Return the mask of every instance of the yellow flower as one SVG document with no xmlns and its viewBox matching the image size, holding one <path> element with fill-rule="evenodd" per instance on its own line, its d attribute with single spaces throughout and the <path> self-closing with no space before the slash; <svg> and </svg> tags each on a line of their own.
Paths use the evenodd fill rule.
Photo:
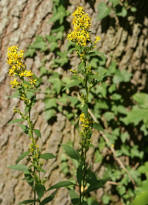
<svg viewBox="0 0 148 205">
<path fill-rule="evenodd" d="M 20 80 L 22 80 L 21 76 L 22 77 L 26 77 L 29 78 L 29 82 L 34 86 L 37 80 L 32 78 L 33 77 L 33 73 L 29 70 L 26 70 L 26 65 L 24 64 L 24 60 L 23 58 L 24 52 L 23 50 L 19 50 L 17 46 L 12 46 L 8 48 L 7 57 L 7 61 L 10 66 L 9 71 L 9 75 L 11 76 L 15 76 L 20 77 Z M 17 87 L 18 85 L 17 79 L 13 79 L 15 80 L 11 81 L 11 85 L 14 87 Z"/>
<path fill-rule="evenodd" d="M 76 31 L 75 30 L 73 31 L 69 34 L 68 34 L 67 38 L 70 40 L 75 42 L 82 46 L 86 46 L 87 42 L 91 41 L 90 40 L 90 37 L 89 32 L 84 30 Z"/>
<path fill-rule="evenodd" d="M 32 77 L 33 73 L 30 71 L 25 70 L 25 71 L 20 73 L 19 76 L 22 77 Z"/>
<path fill-rule="evenodd" d="M 10 65 L 9 74 L 12 76 L 16 75 L 20 70 L 24 70 L 25 68 L 25 64 L 24 66 L 23 59 L 24 51 L 22 50 L 18 50 L 18 47 L 16 46 L 12 46 L 8 48 L 7 57 L 7 63 Z"/>
<path fill-rule="evenodd" d="M 73 14 L 74 18 L 73 19 L 73 23 L 72 21 L 74 29 L 71 33 L 68 34 L 67 38 L 72 41 L 73 41 L 82 46 L 86 46 L 89 41 L 90 43 L 90 35 L 88 30 L 91 24 L 90 22 L 90 18 L 86 12 L 85 14 L 83 7 L 78 7 L 74 13 Z"/>
<path fill-rule="evenodd" d="M 83 128 L 89 128 L 91 124 L 91 120 L 87 117 L 86 117 L 84 113 L 81 113 L 80 118 L 80 123 Z"/>
<path fill-rule="evenodd" d="M 74 13 L 73 12 L 74 19 L 73 17 L 73 22 L 74 30 L 84 29 L 88 30 L 91 24 L 90 22 L 90 18 L 87 13 L 84 12 L 84 8 L 82 7 L 78 7 Z"/>
<path fill-rule="evenodd" d="M 19 83 L 16 78 L 14 80 L 10 82 L 11 86 L 14 88 L 18 86 L 19 84 Z"/>
<path fill-rule="evenodd" d="M 100 36 L 96 36 L 96 38 L 94 42 L 95 45 L 98 41 L 102 40 L 101 39 Z"/>
<path fill-rule="evenodd" d="M 30 79 L 30 84 L 35 85 L 37 81 L 37 79 Z"/>
</svg>

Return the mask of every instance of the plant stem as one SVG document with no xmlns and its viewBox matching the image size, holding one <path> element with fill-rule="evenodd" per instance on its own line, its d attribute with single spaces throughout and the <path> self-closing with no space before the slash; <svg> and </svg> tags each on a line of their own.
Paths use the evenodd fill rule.
<svg viewBox="0 0 148 205">
<path fill-rule="evenodd" d="M 36 142 L 35 141 L 33 134 L 33 127 L 31 119 L 31 104 L 27 105 L 29 106 L 28 115 L 28 120 L 29 132 L 32 142 L 32 143 L 34 146 L 32 147 L 35 147 Z M 36 169 L 34 165 L 33 170 L 34 181 L 33 184 L 33 198 L 34 200 L 33 205 L 36 205 L 36 193 L 35 186 L 36 184 L 35 179 Z M 34 159 L 33 160 L 34 162 Z"/>
<path fill-rule="evenodd" d="M 83 140 L 85 141 L 82 141 L 81 152 L 81 158 L 82 162 L 81 160 L 82 168 L 82 183 L 80 185 L 80 189 L 79 187 L 80 193 L 80 205 L 84 202 L 84 193 L 85 189 L 84 191 L 86 184 L 86 173 L 87 169 L 86 158 L 86 154 L 88 149 L 85 145 L 87 144 L 87 137 L 86 135 L 84 139 Z M 89 93 L 88 86 L 88 76 L 87 72 L 86 59 L 84 59 L 85 75 L 84 74 L 85 80 L 84 78 L 85 85 L 84 85 L 86 93 L 86 95 L 84 99 L 85 105 L 88 105 L 88 97 Z M 88 107 L 87 109 L 87 114 L 88 112 Z"/>
</svg>

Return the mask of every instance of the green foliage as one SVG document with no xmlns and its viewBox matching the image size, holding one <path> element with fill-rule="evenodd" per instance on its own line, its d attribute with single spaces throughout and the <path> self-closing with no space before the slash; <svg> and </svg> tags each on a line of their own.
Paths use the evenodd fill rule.
<svg viewBox="0 0 148 205">
<path fill-rule="evenodd" d="M 47 203 L 53 200 L 55 196 L 57 191 L 54 191 L 53 193 L 44 199 L 42 199 L 44 200 L 40 202 L 40 205 L 42 205 L 49 204 Z"/>
<path fill-rule="evenodd" d="M 131 205 L 136 205 L 140 204 L 143 205 L 147 205 L 148 201 L 148 162 L 145 162 L 144 165 L 140 166 L 138 170 L 140 173 L 141 174 L 145 175 L 146 179 L 142 181 L 140 185 L 136 190 L 136 196 Z"/>
<path fill-rule="evenodd" d="M 63 187 L 68 187 L 75 184 L 71 183 L 73 182 L 67 181 L 60 181 L 60 182 L 50 187 L 48 190 L 57 189 Z"/>
<path fill-rule="evenodd" d="M 55 158 L 55 156 L 51 153 L 43 153 L 45 154 L 41 154 L 40 157 L 41 158 L 46 160 Z"/>
<path fill-rule="evenodd" d="M 73 190 L 69 190 L 69 194 L 71 199 L 72 204 L 74 205 L 78 205 L 79 203 L 79 197 L 77 193 Z"/>
<path fill-rule="evenodd" d="M 125 124 L 131 124 L 131 123 L 135 125 L 138 125 L 141 121 L 142 123 L 142 124 L 140 128 L 140 129 L 145 135 L 147 134 L 148 122 L 148 117 L 147 113 L 148 109 L 148 104 L 147 102 L 148 98 L 148 94 L 144 93 L 140 92 L 142 93 L 137 93 L 132 96 L 133 100 L 136 102 L 136 106 L 135 104 L 130 111 L 131 112 L 128 112 L 126 117 L 122 119 Z"/>
<path fill-rule="evenodd" d="M 98 6 L 98 17 L 100 20 L 108 16 L 109 15 L 111 10 L 110 9 L 106 4 L 107 3 L 101 2 Z"/>
<path fill-rule="evenodd" d="M 20 201 L 19 205 L 24 204 L 29 204 L 34 202 L 34 200 L 25 200 L 21 202 Z M 38 202 L 38 200 L 35 200 L 35 202 Z"/>
<path fill-rule="evenodd" d="M 9 168 L 20 171 L 24 171 L 22 172 L 27 173 L 29 172 L 28 167 L 22 164 L 15 164 L 17 165 L 13 165 L 9 166 Z"/>
<path fill-rule="evenodd" d="M 78 162 L 80 158 L 78 151 L 77 153 L 77 151 L 73 149 L 73 147 L 66 144 L 64 144 L 62 145 L 66 154 L 73 159 L 77 160 Z"/>
<path fill-rule="evenodd" d="M 27 156 L 29 155 L 29 151 L 25 151 L 27 152 L 23 152 L 18 158 L 17 157 L 16 164 L 20 162 L 22 160 Z"/>
<path fill-rule="evenodd" d="M 128 1 L 122 1 L 122 2 L 119 0 L 109 0 L 108 3 L 109 4 L 102 2 L 100 2 L 98 6 L 98 19 L 101 20 L 110 15 L 114 16 L 114 17 L 118 16 L 119 17 L 123 17 L 123 18 L 127 17 L 127 15 L 131 12 L 133 13 L 137 11 L 136 7 L 129 4 Z"/>
</svg>

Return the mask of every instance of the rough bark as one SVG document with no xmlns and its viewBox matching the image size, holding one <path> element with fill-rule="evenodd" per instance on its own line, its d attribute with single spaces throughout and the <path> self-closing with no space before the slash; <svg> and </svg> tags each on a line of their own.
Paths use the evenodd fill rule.
<svg viewBox="0 0 148 205">
<path fill-rule="evenodd" d="M 36 35 L 41 34 L 49 34 L 51 26 L 49 23 L 49 19 L 52 14 L 52 0 L 23 0 L 19 1 L 15 0 L 1 0 L 0 3 L 0 59 L 1 57 L 0 66 L 0 127 L 0 204 L 5 205 L 17 205 L 21 201 L 27 199 L 31 196 L 31 191 L 27 184 L 22 180 L 23 176 L 20 172 L 13 171 L 7 168 L 10 165 L 15 164 L 15 161 L 21 152 L 25 151 L 28 145 L 29 140 L 21 131 L 17 126 L 8 124 L 9 121 L 14 117 L 13 108 L 19 103 L 18 100 L 7 97 L 12 94 L 12 90 L 9 85 L 8 68 L 6 61 L 6 51 L 9 46 L 16 44 L 25 50 L 29 44 L 33 41 Z M 132 84 L 139 87 L 139 89 L 147 89 L 147 84 L 148 56 L 147 57 L 148 45 L 148 17 L 146 16 L 147 6 L 144 5 L 143 1 L 141 6 L 138 11 L 137 15 L 141 15 L 141 17 L 128 17 L 128 25 L 121 20 L 118 25 L 114 23 L 109 18 L 101 24 L 100 21 L 96 20 L 97 12 L 97 6 L 100 1 L 98 0 L 95 2 L 94 11 L 90 3 L 71 0 L 70 10 L 74 10 L 76 6 L 80 4 L 85 6 L 86 9 L 92 17 L 93 21 L 93 31 L 94 35 L 101 35 L 101 43 L 98 49 L 102 51 L 107 55 L 108 59 L 115 58 L 119 63 L 119 69 L 129 69 L 134 75 L 132 80 Z M 48 179 L 47 187 L 63 178 L 59 166 L 61 150 L 60 146 L 63 142 L 70 138 L 71 132 L 71 126 L 61 114 L 58 114 L 57 121 L 50 125 L 46 122 L 43 116 L 43 108 L 42 95 L 38 96 L 38 101 L 34 108 L 32 115 L 36 122 L 35 127 L 40 129 L 43 136 L 39 142 L 43 149 L 43 151 L 49 151 L 57 155 L 57 160 L 50 160 L 45 167 Z M 66 189 L 59 191 L 54 200 L 51 204 L 55 205 L 66 205 L 70 204 Z M 26 62 L 27 66 L 33 70 L 38 76 L 38 68 L 39 68 L 41 60 L 38 55 L 35 59 L 27 59 Z"/>
</svg>

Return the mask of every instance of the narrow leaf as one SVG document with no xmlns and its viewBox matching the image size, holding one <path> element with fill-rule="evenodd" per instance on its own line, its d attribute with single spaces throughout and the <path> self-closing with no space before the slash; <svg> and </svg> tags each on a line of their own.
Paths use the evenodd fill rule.
<svg viewBox="0 0 148 205">
<path fill-rule="evenodd" d="M 35 201 L 37 202 L 37 200 L 23 200 L 25 201 L 20 202 L 19 205 L 24 204 L 29 204 L 34 202 Z"/>
<path fill-rule="evenodd" d="M 23 152 L 18 158 L 17 157 L 16 164 L 22 160 L 27 156 L 29 155 L 29 151 L 25 151 L 27 152 Z"/>
<path fill-rule="evenodd" d="M 83 177 L 82 166 L 79 166 L 77 169 L 77 180 L 80 186 L 81 186 L 82 179 Z"/>
<path fill-rule="evenodd" d="M 46 160 L 56 158 L 56 156 L 55 156 L 51 153 L 43 153 L 45 154 L 41 154 L 40 157 L 41 158 Z"/>
<path fill-rule="evenodd" d="M 78 194 L 73 190 L 69 190 L 69 194 L 71 199 L 71 201 L 73 205 L 79 205 L 79 201 L 80 201 Z"/>
<path fill-rule="evenodd" d="M 73 147 L 66 144 L 64 144 L 63 147 L 66 154 L 73 159 L 77 160 L 78 162 L 80 158 L 78 151 L 77 153 L 77 151 L 73 149 Z"/>
<path fill-rule="evenodd" d="M 63 187 L 67 187 L 71 185 L 75 185 L 71 182 L 69 181 L 62 181 L 50 187 L 48 190 L 57 189 Z"/>
<path fill-rule="evenodd" d="M 28 127 L 27 126 L 22 124 L 18 124 L 19 128 L 20 126 L 24 132 L 24 133 L 28 134 Z"/>
<path fill-rule="evenodd" d="M 44 185 L 40 184 L 36 184 L 35 189 L 37 193 L 39 200 L 41 199 L 44 194 L 45 190 L 45 189 Z"/>
<path fill-rule="evenodd" d="M 49 196 L 45 198 L 41 203 L 40 201 L 40 205 L 44 205 L 53 200 L 55 196 L 57 191 L 54 192 Z"/>
<path fill-rule="evenodd" d="M 34 134 L 35 132 L 36 136 L 40 138 L 41 136 L 40 130 L 38 129 L 34 129 Z"/>
<path fill-rule="evenodd" d="M 20 119 L 16 119 L 12 120 L 7 124 L 10 124 L 19 122 L 23 122 L 25 120 L 21 118 Z"/>
<path fill-rule="evenodd" d="M 7 167 L 9 168 L 20 171 L 23 171 L 25 173 L 29 173 L 28 167 L 22 164 L 16 164 L 18 165 L 14 165 Z"/>
</svg>

